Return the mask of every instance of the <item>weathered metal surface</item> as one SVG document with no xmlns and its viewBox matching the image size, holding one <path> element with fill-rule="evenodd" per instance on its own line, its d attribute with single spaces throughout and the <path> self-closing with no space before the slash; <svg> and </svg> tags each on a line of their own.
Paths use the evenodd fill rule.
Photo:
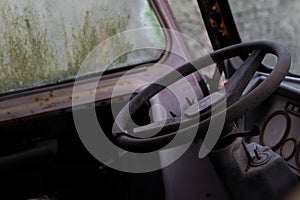
<svg viewBox="0 0 300 200">
<path fill-rule="evenodd" d="M 198 0 L 198 1 L 206 27 L 214 49 L 220 49 L 220 48 L 239 43 L 241 42 L 241 40 L 235 25 L 227 0 Z"/>
</svg>

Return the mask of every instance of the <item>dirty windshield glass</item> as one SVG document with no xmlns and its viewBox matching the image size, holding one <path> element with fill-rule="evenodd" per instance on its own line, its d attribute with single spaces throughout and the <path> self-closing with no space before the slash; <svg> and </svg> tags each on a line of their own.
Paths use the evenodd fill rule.
<svg viewBox="0 0 300 200">
<path fill-rule="evenodd" d="M 203 56 L 207 55 L 209 52 L 213 51 L 203 20 L 199 9 L 197 0 L 170 0 L 168 1 L 182 31 L 188 37 L 190 37 L 190 39 L 185 38 L 191 59 L 194 59 Z M 210 77 L 214 74 L 215 66 L 210 66 L 212 67 L 207 67 L 201 70 L 201 73 L 206 76 Z"/>
<path fill-rule="evenodd" d="M 189 46 L 191 56 L 194 58 L 201 56 L 206 55 L 207 53 L 212 51 L 212 47 L 209 38 L 199 9 L 197 0 L 184 0 L 186 1 L 178 0 L 170 0 L 168 1 L 177 20 L 183 33 L 195 41 L 198 45 L 188 40 L 188 48 Z"/>
<path fill-rule="evenodd" d="M 241 0 L 229 0 L 229 1 L 236 24 L 239 31 L 242 39 L 245 41 L 249 40 L 266 39 L 277 41 L 287 46 L 291 52 L 293 61 L 291 72 L 295 73 L 300 75 L 300 58 L 299 54 L 300 50 L 300 28 L 299 24 L 300 18 L 300 1 L 296 0 L 257 0 L 253 1 Z"/>
<path fill-rule="evenodd" d="M 147 0 L 128 0 L 124 1 L 112 0 L 50 0 L 0 0 L 0 7 L 0 93 L 26 89 L 73 79 L 76 77 L 79 68 L 86 57 L 101 42 L 123 31 L 137 28 L 152 27 L 159 27 L 159 23 L 151 6 Z M 123 55 L 111 65 L 109 69 L 114 69 L 147 62 L 158 59 L 161 55 L 162 51 L 154 50 L 144 50 L 147 52 L 133 52 L 128 55 Z M 160 48 L 164 48 L 165 44 L 163 32 L 155 31 L 144 35 L 142 39 L 153 43 Z M 117 38 L 111 50 L 117 53 L 123 49 L 129 50 L 135 46 L 130 41 L 122 40 Z M 101 71 L 103 66 L 97 66 L 96 68 L 86 70 L 86 75 L 92 74 Z M 104 60 L 107 55 L 102 54 Z"/>
</svg>

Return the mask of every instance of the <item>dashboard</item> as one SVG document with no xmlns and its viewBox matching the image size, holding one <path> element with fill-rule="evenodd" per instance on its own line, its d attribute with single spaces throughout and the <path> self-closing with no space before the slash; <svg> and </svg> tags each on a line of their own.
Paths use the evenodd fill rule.
<svg viewBox="0 0 300 200">
<path fill-rule="evenodd" d="M 258 136 L 248 138 L 248 142 L 256 142 L 265 146 L 269 146 L 272 150 L 280 155 L 287 163 L 292 170 L 299 176 L 300 174 L 300 103 L 299 99 L 300 97 L 299 86 L 296 79 L 291 78 L 285 80 L 273 95 L 269 97 L 266 101 L 253 111 L 245 116 L 245 129 L 251 129 L 254 124 L 258 124 L 260 128 L 260 135 Z"/>
</svg>

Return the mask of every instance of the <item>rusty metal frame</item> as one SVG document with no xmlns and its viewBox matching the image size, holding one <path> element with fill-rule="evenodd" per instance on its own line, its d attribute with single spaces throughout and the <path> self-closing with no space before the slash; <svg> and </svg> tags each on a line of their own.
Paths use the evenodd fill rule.
<svg viewBox="0 0 300 200">
<path fill-rule="evenodd" d="M 204 22 L 214 50 L 216 50 L 232 45 L 242 42 L 235 24 L 228 1 L 226 0 L 197 0 L 201 11 Z"/>
</svg>

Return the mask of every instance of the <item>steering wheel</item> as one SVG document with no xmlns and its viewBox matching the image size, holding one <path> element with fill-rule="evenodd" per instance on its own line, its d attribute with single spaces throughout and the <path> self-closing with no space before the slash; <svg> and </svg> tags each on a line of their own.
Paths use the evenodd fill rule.
<svg viewBox="0 0 300 200">
<path fill-rule="evenodd" d="M 225 86 L 227 106 L 226 110 L 222 110 L 210 118 L 193 120 L 193 119 L 183 122 L 186 128 L 180 131 L 184 140 L 185 134 L 189 134 L 190 130 L 196 128 L 198 137 L 203 138 L 211 119 L 219 116 L 226 111 L 226 124 L 231 123 L 243 115 L 249 110 L 260 104 L 270 95 L 275 91 L 289 71 L 291 63 L 291 58 L 287 49 L 283 46 L 275 42 L 263 40 L 243 43 L 231 46 L 215 51 L 204 57 L 198 58 L 191 62 L 183 65 L 175 70 L 168 73 L 147 87 L 138 94 L 121 110 L 116 119 L 118 122 L 117 129 L 114 133 L 115 143 L 120 147 L 127 150 L 135 152 L 148 152 L 153 151 L 162 147 L 169 143 L 177 133 L 171 130 L 167 134 L 146 138 L 138 138 L 128 134 L 127 125 L 129 120 L 128 112 L 124 112 L 129 109 L 131 117 L 150 99 L 168 86 L 177 81 L 183 76 L 186 76 L 211 64 L 207 61 L 212 59 L 216 63 L 241 55 L 249 55 L 249 56 L 227 82 Z M 262 62 L 266 54 L 272 54 L 277 56 L 277 63 L 275 67 L 265 80 L 256 87 L 250 92 L 244 96 L 241 95 Z M 178 71 L 182 76 L 178 76 Z"/>
</svg>

